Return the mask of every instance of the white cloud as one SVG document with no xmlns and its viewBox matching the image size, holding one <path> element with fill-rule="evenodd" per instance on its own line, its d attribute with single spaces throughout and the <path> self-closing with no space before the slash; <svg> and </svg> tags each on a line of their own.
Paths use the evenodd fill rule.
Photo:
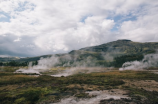
<svg viewBox="0 0 158 104">
<path fill-rule="evenodd" d="M 146 13 L 142 15 L 140 15 L 136 18 L 138 19 L 134 21 L 127 21 L 122 23 L 121 28 L 122 36 L 119 37 L 123 38 L 127 38 L 137 41 L 143 41 L 141 42 L 150 41 L 158 41 L 157 32 L 158 34 L 158 15 L 157 13 L 158 7 L 150 8 L 149 9 L 150 5 L 148 8 L 148 10 L 144 11 Z"/>
<path fill-rule="evenodd" d="M 78 22 L 80 23 L 77 24 L 77 28 L 70 28 L 63 30 L 65 31 L 60 30 L 56 31 L 52 31 L 52 33 L 38 37 L 35 41 L 36 45 L 44 49 L 52 49 L 53 51 L 60 50 L 67 51 L 69 50 L 81 48 L 87 46 L 92 46 L 98 44 L 104 43 L 106 39 L 107 41 L 110 36 L 108 36 L 112 34 L 108 31 L 113 27 L 114 23 L 114 21 L 112 20 L 107 20 L 101 17 L 97 17 L 93 16 L 94 17 L 88 17 L 85 21 L 85 23 Z"/>
<path fill-rule="evenodd" d="M 18 38 L 13 41 L 15 42 L 17 42 L 21 41 L 21 38 L 18 37 Z"/>
<path fill-rule="evenodd" d="M 17 48 L 22 46 L 29 49 L 26 53 L 21 51 L 21 53 L 30 55 L 36 52 L 39 54 L 45 54 L 52 53 L 65 52 L 69 51 L 73 49 L 78 49 L 83 47 L 96 45 L 108 42 L 120 38 L 124 38 L 131 39 L 135 41 L 157 41 L 158 39 L 156 34 L 158 29 L 157 30 L 158 25 L 157 18 L 157 10 L 158 0 L 97 0 L 38 0 L 0 0 L 0 13 L 3 12 L 10 16 L 10 22 L 0 22 L 0 36 L 8 34 L 12 34 L 12 36 L 17 37 L 21 37 L 21 39 L 12 38 L 11 37 L 12 41 L 16 41 L 13 47 Z M 120 28 L 119 26 L 117 32 L 110 31 L 117 23 L 113 18 L 120 15 L 125 18 L 123 23 L 119 22 Z M 126 20 L 127 16 L 129 18 L 130 15 L 136 17 L 136 20 Z M 34 51 L 30 50 L 30 52 L 28 52 L 31 47 Z M 14 50 L 8 49 L 11 53 Z M 22 44 L 17 45 L 19 42 Z M 24 37 L 30 37 L 25 39 Z M 36 49 L 41 51 L 35 51 Z"/>
<path fill-rule="evenodd" d="M 0 14 L 0 18 L 6 18 L 6 16 L 2 14 Z"/>
</svg>

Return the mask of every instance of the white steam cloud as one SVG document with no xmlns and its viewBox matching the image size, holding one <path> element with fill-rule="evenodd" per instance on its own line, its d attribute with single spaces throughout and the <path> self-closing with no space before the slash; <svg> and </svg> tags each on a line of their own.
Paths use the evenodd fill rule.
<svg viewBox="0 0 158 104">
<path fill-rule="evenodd" d="M 145 55 L 143 60 L 141 61 L 126 62 L 121 66 L 123 67 L 118 70 L 135 70 L 146 69 L 152 67 L 157 67 L 158 65 L 158 54 L 157 53 L 155 54 L 151 54 Z"/>
<path fill-rule="evenodd" d="M 111 67 L 107 68 L 101 67 L 78 67 L 80 66 L 76 67 L 66 68 L 65 70 L 54 75 L 50 75 L 56 77 L 67 76 L 68 76 L 79 73 L 86 73 L 99 72 L 106 72 L 111 70 L 113 68 Z"/>
<path fill-rule="evenodd" d="M 88 56 L 83 59 L 79 59 L 80 57 L 80 55 L 78 54 L 70 55 L 72 54 L 64 54 L 66 55 L 57 56 L 53 55 L 52 57 L 45 58 L 41 58 L 38 62 L 38 64 L 33 66 L 32 63 L 33 62 L 30 62 L 27 69 L 25 68 L 20 69 L 15 72 L 16 73 L 33 73 L 40 74 L 41 72 L 48 71 L 52 68 L 58 66 L 68 67 L 61 71 L 59 67 L 58 70 L 56 74 L 51 76 L 58 77 L 63 76 L 67 76 L 79 73 L 84 73 L 99 72 L 103 72 L 108 71 L 106 70 L 111 68 L 102 68 L 104 67 L 100 65 L 97 65 L 97 59 L 95 57 L 89 56 Z M 113 60 L 113 57 L 108 54 L 101 54 L 101 55 L 104 59 L 105 60 Z"/>
<path fill-rule="evenodd" d="M 40 72 L 43 72 L 48 70 L 53 67 L 55 67 L 53 66 L 59 62 L 59 58 L 55 56 L 53 56 L 46 58 L 42 58 L 39 60 L 37 65 L 32 66 L 32 62 L 29 63 L 28 68 L 29 69 L 22 69 L 16 70 L 15 74 L 16 73 L 33 73 L 40 74 Z"/>
</svg>

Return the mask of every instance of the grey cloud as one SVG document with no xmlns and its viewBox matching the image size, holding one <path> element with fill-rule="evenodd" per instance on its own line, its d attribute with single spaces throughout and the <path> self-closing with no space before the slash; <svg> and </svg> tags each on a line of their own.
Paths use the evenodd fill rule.
<svg viewBox="0 0 158 104">
<path fill-rule="evenodd" d="M 0 35 L 0 54 L 3 55 L 8 55 L 15 56 L 26 57 L 24 56 L 28 57 L 26 56 L 40 55 L 40 53 L 35 53 L 37 54 L 31 53 L 33 52 L 31 51 L 36 52 L 34 51 L 37 47 L 34 45 L 32 37 L 29 37 L 25 36 L 21 37 L 21 41 L 14 42 L 15 38 L 16 40 L 17 38 L 18 37 L 12 34 L 6 34 L 6 36 L 4 36 Z M 29 46 L 31 45 L 34 47 Z"/>
</svg>

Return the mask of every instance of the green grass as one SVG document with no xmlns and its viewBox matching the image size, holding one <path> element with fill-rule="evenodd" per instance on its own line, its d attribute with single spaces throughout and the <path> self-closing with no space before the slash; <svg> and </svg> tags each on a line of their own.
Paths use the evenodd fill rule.
<svg viewBox="0 0 158 104">
<path fill-rule="evenodd" d="M 38 77 L 36 77 L 32 75 L 18 74 L 10 72 L 0 72 L 0 100 L 1 104 L 26 104 L 47 103 L 51 103 L 60 101 L 60 99 L 66 97 L 70 96 L 74 96 L 78 98 L 89 98 L 90 96 L 85 93 L 86 91 L 95 90 L 105 90 L 119 88 L 129 91 L 129 95 L 133 98 L 138 100 L 138 101 L 144 98 L 148 99 L 149 103 L 156 104 L 158 101 L 158 93 L 155 91 L 147 91 L 143 89 L 135 88 L 130 87 L 132 86 L 124 86 L 125 82 L 123 81 L 124 79 L 129 80 L 153 80 L 158 81 L 158 75 L 152 73 L 140 71 L 118 71 L 114 70 L 114 71 L 103 73 L 78 74 L 66 77 L 53 77 L 46 75 L 42 75 Z"/>
<path fill-rule="evenodd" d="M 0 72 L 14 72 L 20 68 L 21 68 L 23 67 L 19 67 L 7 66 L 0 66 Z"/>
<path fill-rule="evenodd" d="M 134 99 L 138 100 L 139 101 L 145 99 L 146 103 L 149 104 L 158 104 L 158 92 L 154 91 L 147 91 L 143 89 L 139 89 L 130 87 L 125 86 L 127 87 L 124 87 L 125 90 L 129 90 L 130 92 L 129 91 L 129 96 L 133 98 Z"/>
</svg>

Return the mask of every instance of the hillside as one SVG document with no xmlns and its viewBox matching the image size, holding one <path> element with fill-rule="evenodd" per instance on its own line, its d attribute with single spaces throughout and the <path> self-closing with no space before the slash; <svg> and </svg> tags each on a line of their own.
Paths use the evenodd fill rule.
<svg viewBox="0 0 158 104">
<path fill-rule="evenodd" d="M 82 65 L 86 63 L 86 66 L 115 66 L 113 65 L 122 58 L 124 59 L 126 59 L 119 64 L 120 65 L 115 65 L 119 67 L 125 61 L 141 60 L 143 57 L 143 55 L 151 53 L 155 53 L 158 48 L 158 42 L 148 42 L 144 43 L 134 42 L 130 40 L 125 40 L 125 39 L 123 40 L 119 40 L 103 44 L 96 46 L 88 47 L 77 50 L 73 50 L 66 54 L 56 54 L 55 56 L 59 58 L 60 62 L 56 65 L 59 66 L 73 66 Z M 20 58 L 0 58 L 0 62 L 14 61 L 19 62 L 27 62 L 34 61 L 34 62 L 38 60 L 42 57 L 44 58 L 53 56 L 51 55 L 45 55 L 41 56 L 34 57 Z"/>
<path fill-rule="evenodd" d="M 75 61 L 80 61 L 78 62 L 86 63 L 87 60 L 91 60 L 90 61 L 89 65 L 90 64 L 90 66 L 112 66 L 120 67 L 123 63 L 127 61 L 142 60 L 144 55 L 152 53 L 155 53 L 158 48 L 158 43 L 156 42 L 148 42 L 144 43 L 134 42 L 130 40 L 119 40 L 115 41 L 100 45 L 96 46 L 89 47 L 83 48 L 79 50 L 74 50 L 68 53 L 72 58 L 72 63 Z M 90 63 L 91 63 L 93 63 L 92 65 Z"/>
<path fill-rule="evenodd" d="M 83 50 L 85 51 L 100 52 L 119 52 L 121 54 L 126 54 L 137 53 L 135 54 L 140 53 L 148 53 L 156 51 L 154 50 L 158 48 L 158 43 L 154 42 L 148 43 L 150 42 L 146 43 L 133 42 L 130 40 L 118 40 L 116 41 L 115 41 L 104 44 L 98 46 L 83 48 L 79 50 Z"/>
</svg>

